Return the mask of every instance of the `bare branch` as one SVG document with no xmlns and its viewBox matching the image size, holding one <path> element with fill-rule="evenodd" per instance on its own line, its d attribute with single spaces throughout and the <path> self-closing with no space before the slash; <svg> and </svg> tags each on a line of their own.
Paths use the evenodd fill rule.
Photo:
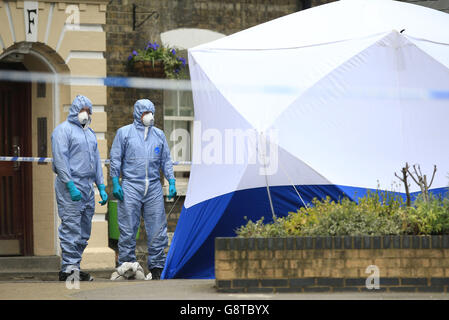
<svg viewBox="0 0 449 320">
<path fill-rule="evenodd" d="M 435 166 L 434 164 L 434 169 L 432 177 L 429 185 L 428 188 L 430 188 L 433 182 L 435 175 L 435 174 L 437 170 L 436 164 Z"/>
<path fill-rule="evenodd" d="M 417 164 L 413 165 L 414 171 L 416 175 L 419 182 L 418 183 L 420 186 L 422 183 L 423 179 L 419 164 L 418 165 L 418 170 L 416 169 L 416 165 Z"/>
<path fill-rule="evenodd" d="M 407 169 L 407 170 L 409 174 L 415 182 L 416 184 L 420 185 L 420 184 L 415 178 L 411 172 Z M 415 171 L 416 173 L 416 170 Z"/>
<path fill-rule="evenodd" d="M 413 165 L 414 173 L 415 173 L 418 178 L 419 176 L 419 175 L 416 168 L 416 164 Z"/>
<path fill-rule="evenodd" d="M 405 183 L 404 179 L 400 177 L 395 173 L 394 173 L 396 177 L 400 180 Z"/>
<path fill-rule="evenodd" d="M 408 162 L 406 162 L 405 167 L 402 168 L 402 170 L 403 178 L 400 178 L 395 172 L 395 176 L 401 180 L 404 184 L 404 186 L 406 194 L 406 203 L 407 207 L 410 207 L 411 205 L 411 199 L 409 191 L 410 184 L 409 186 L 407 179 L 407 174 L 410 172 L 408 171 L 409 167 Z"/>
</svg>

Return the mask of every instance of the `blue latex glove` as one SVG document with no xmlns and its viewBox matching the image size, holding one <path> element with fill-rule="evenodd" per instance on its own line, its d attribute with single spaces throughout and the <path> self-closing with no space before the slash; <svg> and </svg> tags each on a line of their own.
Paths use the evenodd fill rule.
<svg viewBox="0 0 449 320">
<path fill-rule="evenodd" d="M 99 201 L 99 204 L 103 205 L 101 206 L 105 205 L 108 199 L 108 196 L 105 190 L 105 186 L 104 184 L 100 184 L 98 187 L 102 201 Z"/>
<path fill-rule="evenodd" d="M 176 196 L 177 193 L 175 185 L 175 179 L 170 179 L 169 182 L 169 192 L 168 199 L 170 200 L 175 196 Z"/>
<path fill-rule="evenodd" d="M 81 199 L 81 193 L 76 187 L 73 181 L 70 181 L 66 183 L 66 186 L 70 194 L 72 202 L 73 201 L 80 201 Z"/>
<path fill-rule="evenodd" d="M 123 201 L 123 192 L 122 188 L 119 183 L 119 177 L 114 177 L 112 178 L 113 186 L 113 194 L 118 200 Z"/>
</svg>

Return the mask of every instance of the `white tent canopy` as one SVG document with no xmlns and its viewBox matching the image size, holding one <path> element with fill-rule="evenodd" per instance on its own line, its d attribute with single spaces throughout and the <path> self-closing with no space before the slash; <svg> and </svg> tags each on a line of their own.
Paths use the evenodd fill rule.
<svg viewBox="0 0 449 320">
<path fill-rule="evenodd" d="M 447 127 L 449 116 L 449 15 L 432 9 L 390 0 L 342 0 L 285 16 L 189 50 L 189 60 L 195 106 L 194 158 L 183 215 L 190 218 L 197 214 L 222 215 L 227 210 L 205 209 L 210 203 L 230 194 L 257 189 L 280 187 L 291 188 L 273 195 L 274 211 L 304 192 L 307 202 L 315 195 L 327 193 L 325 186 L 342 189 L 345 194 L 353 195 L 356 191 L 378 188 L 392 190 L 392 184 L 399 183 L 394 175 L 407 163 L 420 165 L 423 172 L 431 176 L 435 164 L 438 169 L 432 188 L 447 188 L 449 168 L 449 133 Z M 230 143 L 226 133 L 250 132 L 244 144 Z M 261 138 L 267 138 L 276 154 L 261 155 Z M 250 162 L 252 151 L 264 162 Z M 270 195 L 267 189 L 250 202 Z M 205 238 L 219 233 L 204 230 Z M 276 168 L 266 174 L 267 162 Z M 311 191 L 313 186 L 320 186 L 320 192 Z M 412 183 L 411 192 L 420 190 Z M 284 196 L 293 187 L 295 192 Z M 404 191 L 399 186 L 394 191 Z M 244 161 L 235 161 L 240 156 Z"/>
<path fill-rule="evenodd" d="M 376 188 L 378 183 L 385 188 L 390 188 L 394 175 L 406 162 L 419 164 L 430 174 L 434 163 L 442 173 L 448 172 L 449 136 L 445 127 L 449 113 L 448 99 L 432 99 L 432 92 L 449 89 L 449 20 L 447 14 L 419 6 L 388 0 L 343 0 L 289 15 L 195 48 L 189 51 L 193 81 L 207 82 L 217 90 L 206 95 L 195 94 L 195 118 L 201 122 L 202 132 L 208 128 L 227 129 L 237 128 L 262 130 L 278 129 L 280 151 L 290 153 L 293 161 L 305 163 L 331 183 Z M 229 165 L 220 167 L 199 165 L 193 167 L 186 207 L 206 199 L 235 190 L 244 171 Z M 295 184 L 304 184 L 304 175 L 289 163 L 284 164 L 280 156 L 280 163 L 289 169 Z M 434 183 L 435 187 L 447 186 L 446 174 L 438 174 Z M 235 179 L 225 188 L 223 180 Z M 242 187 L 256 187 L 245 182 Z M 420 190 L 413 184 L 412 191 Z M 265 180 L 259 179 L 264 186 Z"/>
</svg>

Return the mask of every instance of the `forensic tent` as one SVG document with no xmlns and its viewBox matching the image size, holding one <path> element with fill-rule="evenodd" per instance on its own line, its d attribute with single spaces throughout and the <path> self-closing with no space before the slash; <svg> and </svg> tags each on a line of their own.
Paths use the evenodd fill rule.
<svg viewBox="0 0 449 320">
<path fill-rule="evenodd" d="M 168 255 L 162 278 L 214 278 L 214 238 L 219 237 L 234 237 L 236 228 L 263 217 L 269 222 L 273 215 L 284 216 L 317 198 L 329 196 L 335 201 L 345 196 L 355 200 L 370 190 L 405 191 L 395 176 L 406 163 L 420 165 L 422 172 L 431 175 L 435 164 L 438 170 L 432 185 L 433 192 L 444 192 L 449 180 L 449 15 L 429 8 L 391 0 L 342 0 L 291 14 L 188 50 L 195 112 L 193 161 L 187 194 Z M 420 192 L 418 186 L 411 181 L 411 192 Z"/>
</svg>

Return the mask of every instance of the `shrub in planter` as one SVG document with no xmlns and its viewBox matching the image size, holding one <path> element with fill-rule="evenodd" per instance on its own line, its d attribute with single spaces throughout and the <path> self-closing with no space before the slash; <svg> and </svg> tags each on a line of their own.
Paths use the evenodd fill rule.
<svg viewBox="0 0 449 320">
<path fill-rule="evenodd" d="M 291 213 L 285 221 L 285 226 L 289 233 L 297 236 L 302 235 L 328 236 L 351 235 L 378 235 L 399 234 L 403 232 L 406 227 L 404 223 L 405 212 L 401 207 L 403 198 L 397 197 L 390 193 L 368 192 L 365 196 L 359 199 L 359 204 L 344 197 L 340 202 L 334 202 L 327 198 L 322 201 L 314 200 L 311 208 L 302 208 L 295 213 Z"/>
<path fill-rule="evenodd" d="M 264 217 L 255 222 L 249 220 L 246 225 L 239 228 L 236 231 L 239 237 L 251 238 L 260 237 L 268 238 L 271 237 L 286 237 L 290 236 L 285 228 L 283 219 L 281 218 L 276 219 L 273 223 L 265 224 L 263 223 Z"/>
<path fill-rule="evenodd" d="M 429 194 L 427 202 L 424 200 L 422 196 L 417 197 L 413 206 L 407 209 L 407 220 L 410 233 L 417 234 L 449 234 L 449 198 L 445 197 L 440 197 Z"/>
<path fill-rule="evenodd" d="M 322 200 L 314 199 L 311 206 L 307 208 L 303 207 L 295 212 L 290 212 L 285 218 L 276 218 L 272 224 L 264 224 L 262 219 L 255 222 L 249 221 L 246 225 L 235 230 L 238 237 L 310 236 L 373 235 L 425 234 L 436 234 L 449 233 L 449 198 L 432 197 L 427 202 L 418 197 L 410 208 L 405 206 L 402 198 L 395 193 L 389 192 L 368 192 L 365 196 L 359 199 L 358 203 L 352 201 L 345 197 L 337 202 L 331 201 L 329 197 Z"/>
</svg>

